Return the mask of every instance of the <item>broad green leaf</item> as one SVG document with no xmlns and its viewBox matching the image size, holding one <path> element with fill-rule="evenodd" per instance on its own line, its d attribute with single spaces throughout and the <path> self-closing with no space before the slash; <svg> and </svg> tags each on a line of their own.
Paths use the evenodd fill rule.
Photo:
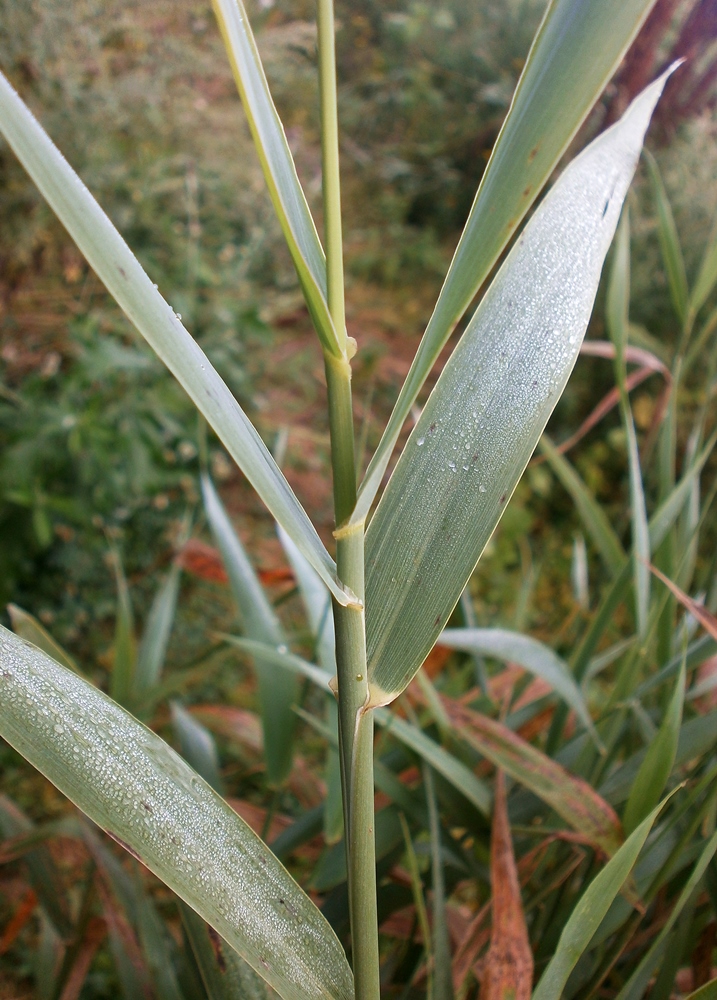
<svg viewBox="0 0 717 1000">
<path fill-rule="evenodd" d="M 496 766 L 504 770 L 547 804 L 587 841 L 611 856 L 616 852 L 623 840 L 621 824 L 612 807 L 583 780 L 572 775 L 564 768 L 527 742 L 503 724 L 465 707 L 457 702 L 445 699 L 448 714 L 461 737 Z"/>
<path fill-rule="evenodd" d="M 388 424 L 362 484 L 353 521 L 361 521 L 368 513 L 403 425 L 418 394 L 449 335 L 490 272 L 506 244 L 547 181 L 575 133 L 604 88 L 653 5 L 653 0 L 551 0 L 532 46 L 506 118 L 482 178 L 476 197 L 432 316 Z"/>
<path fill-rule="evenodd" d="M 547 435 L 543 433 L 539 446 L 554 473 L 571 497 L 592 540 L 606 567 L 612 575 L 616 575 L 622 567 L 625 557 L 624 549 L 603 508 L 597 502 L 570 462 L 560 453 Z"/>
<path fill-rule="evenodd" d="M 284 527 L 342 605 L 356 600 L 338 581 L 334 563 L 264 442 L 198 344 L 182 325 L 181 320 L 159 293 L 115 227 L 2 74 L 0 74 L 0 130 L 104 285 L 140 333 L 174 375 L 217 434 L 276 520 Z"/>
<path fill-rule="evenodd" d="M 7 608 L 13 631 L 22 638 L 40 648 L 59 663 L 79 674 L 83 673 L 74 659 L 67 652 L 41 624 L 36 618 L 16 605 L 10 603 Z"/>
<path fill-rule="evenodd" d="M 352 978 L 341 945 L 319 911 L 245 822 L 165 743 L 98 690 L 6 630 L 0 628 L 0 734 L 97 823 L 106 830 L 210 923 L 285 1000 L 351 1000 Z"/>
<path fill-rule="evenodd" d="M 403 452 L 370 525 L 366 536 L 366 620 L 368 671 L 372 704 L 385 704 L 396 698 L 415 674 L 447 620 L 505 508 L 572 370 L 588 323 L 603 264 L 638 157 L 650 116 L 666 79 L 664 75 L 637 98 L 620 121 L 598 138 L 569 166 L 537 210 L 496 277 L 442 373 Z"/>
<path fill-rule="evenodd" d="M 184 903 L 180 903 L 181 915 L 209 1000 L 270 1000 L 277 995 L 218 934 L 215 930 Z"/>
<path fill-rule="evenodd" d="M 561 934 L 556 951 L 532 995 L 532 1000 L 555 1000 L 560 997 L 570 974 L 589 944 L 611 905 L 628 878 L 663 803 L 661 803 L 645 818 L 591 883 L 575 907 Z"/>
<path fill-rule="evenodd" d="M 208 521 L 228 574 L 244 631 L 250 639 L 275 647 L 287 645 L 282 627 L 266 595 L 238 536 L 209 477 L 204 473 L 201 482 L 203 499 Z M 258 682 L 268 780 L 271 784 L 278 787 L 286 780 L 291 768 L 296 717 L 292 707 L 299 699 L 298 681 L 293 673 L 265 660 L 261 655 L 252 654 Z"/>
<path fill-rule="evenodd" d="M 170 705 L 171 717 L 174 734 L 181 755 L 200 776 L 219 794 L 223 794 L 223 784 L 220 773 L 218 754 L 214 738 L 207 728 L 177 702 L 172 701 Z"/>
<path fill-rule="evenodd" d="M 675 688 L 668 707 L 655 738 L 649 745 L 632 787 L 625 809 L 623 820 L 625 831 L 630 834 L 659 800 L 674 766 L 682 721 L 685 687 L 685 665 L 683 660 Z"/>
<path fill-rule="evenodd" d="M 651 179 L 658 217 L 658 230 L 661 250 L 667 276 L 672 302 L 679 320 L 684 324 L 687 315 L 689 294 L 683 255 L 671 207 L 656 160 L 650 153 L 646 151 L 646 160 Z"/>
<path fill-rule="evenodd" d="M 150 608 L 138 651 L 134 680 L 133 691 L 135 699 L 141 703 L 143 696 L 154 689 L 160 681 L 170 635 L 175 618 L 181 573 L 181 566 L 175 562 L 157 592 Z"/>
<path fill-rule="evenodd" d="M 112 558 L 116 581 L 117 598 L 115 631 L 110 692 L 113 699 L 126 706 L 130 701 L 133 688 L 137 651 L 136 646 L 133 609 L 129 590 L 118 550 L 112 550 Z"/>
<path fill-rule="evenodd" d="M 566 663 L 547 646 L 532 637 L 498 628 L 444 629 L 439 638 L 439 644 L 470 653 L 492 657 L 519 665 L 548 683 L 574 711 L 585 727 L 596 737 L 593 723 L 582 695 Z"/>
<path fill-rule="evenodd" d="M 618 995 L 617 1000 L 640 1000 L 644 995 L 650 980 L 664 955 L 667 938 L 685 906 L 699 889 L 702 878 L 717 849 L 717 834 L 714 834 L 707 843 L 673 907 L 669 917 L 640 963 Z"/>
<path fill-rule="evenodd" d="M 213 5 L 264 174 L 270 195 L 296 268 L 306 301 L 324 350 L 339 358 L 346 352 L 346 331 L 334 329 L 326 299 L 326 265 L 324 253 L 302 188 L 300 184 L 281 121 L 274 106 L 246 11 L 241 0 L 213 0 Z"/>
</svg>

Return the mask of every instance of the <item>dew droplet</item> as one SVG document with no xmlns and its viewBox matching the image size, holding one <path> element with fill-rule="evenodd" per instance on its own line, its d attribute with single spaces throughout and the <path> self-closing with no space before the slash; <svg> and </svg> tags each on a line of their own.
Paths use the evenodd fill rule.
<svg viewBox="0 0 717 1000">
<path fill-rule="evenodd" d="M 281 644 L 277 646 L 277 651 L 282 655 L 287 653 L 288 649 L 286 645 L 285 644 Z"/>
<path fill-rule="evenodd" d="M 417 440 L 417 446 L 420 447 L 424 444 L 425 440 L 425 437 L 422 437 Z"/>
</svg>

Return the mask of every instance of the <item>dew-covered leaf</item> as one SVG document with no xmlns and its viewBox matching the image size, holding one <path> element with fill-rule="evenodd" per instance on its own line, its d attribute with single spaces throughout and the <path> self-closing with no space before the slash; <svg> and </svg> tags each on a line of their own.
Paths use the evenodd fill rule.
<svg viewBox="0 0 717 1000">
<path fill-rule="evenodd" d="M 531 48 L 507 116 L 493 150 L 433 314 L 389 422 L 361 486 L 355 519 L 365 518 L 376 495 L 396 441 L 418 393 L 453 328 L 492 269 L 498 257 L 551 174 L 576 131 L 606 85 L 655 0 L 551 0 Z"/>
<path fill-rule="evenodd" d="M 366 619 L 368 670 L 372 704 L 386 704 L 399 694 L 415 674 L 453 610 L 520 477 L 563 390 L 576 359 L 591 312 L 602 268 L 653 110 L 666 79 L 665 74 L 638 97 L 618 123 L 600 136 L 569 166 L 534 215 L 487 292 L 422 411 L 368 529 L 366 541 Z"/>
<path fill-rule="evenodd" d="M 4 77 L 0 73 L 0 131 L 112 296 L 198 407 L 276 520 L 284 527 L 342 605 L 356 600 L 338 581 L 334 563 L 264 442 L 205 354 L 182 324 L 180 318 L 163 298 L 107 215 Z"/>
<path fill-rule="evenodd" d="M 287 1000 L 350 1000 L 353 994 L 352 977 L 343 949 L 324 917 L 248 825 L 170 747 L 101 692 L 13 634 L 0 627 L 0 734 L 87 814 L 194 908 L 249 964 Z"/>
</svg>

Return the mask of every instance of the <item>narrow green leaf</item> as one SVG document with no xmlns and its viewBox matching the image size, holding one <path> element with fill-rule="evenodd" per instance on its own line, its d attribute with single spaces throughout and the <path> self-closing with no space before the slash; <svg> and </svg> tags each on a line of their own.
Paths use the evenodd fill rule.
<svg viewBox="0 0 717 1000">
<path fill-rule="evenodd" d="M 534 747 L 503 724 L 467 708 L 457 702 L 446 699 L 446 705 L 450 717 L 459 734 L 467 743 L 545 802 L 588 842 L 598 847 L 609 856 L 615 854 L 623 839 L 620 822 L 612 807 L 585 781 L 569 773 L 566 769 Z"/>
<path fill-rule="evenodd" d="M 110 686 L 110 692 L 113 699 L 126 706 L 131 699 L 137 653 L 132 603 L 119 552 L 113 549 L 111 554 L 115 573 L 117 597 L 115 632 L 113 652 L 113 662 Z"/>
<path fill-rule="evenodd" d="M 203 500 L 209 523 L 227 572 L 245 633 L 251 639 L 274 647 L 287 646 L 283 630 L 235 530 L 209 477 L 204 473 L 201 481 Z M 252 654 L 258 682 L 268 780 L 271 784 L 278 787 L 286 780 L 291 768 L 296 717 L 292 707 L 299 699 L 298 681 L 292 672 L 277 666 L 276 661 L 268 662 L 260 655 Z"/>
<path fill-rule="evenodd" d="M 649 745 L 632 787 L 625 809 L 623 820 L 624 827 L 627 833 L 632 832 L 660 798 L 674 765 L 681 728 L 685 686 L 685 664 L 683 659 L 675 688 L 668 707 L 656 736 Z"/>
<path fill-rule="evenodd" d="M 650 980 L 665 954 L 666 941 L 684 907 L 697 892 L 706 869 L 717 850 L 717 834 L 714 834 L 706 844 L 690 876 L 673 907 L 669 917 L 647 952 L 615 1000 L 640 1000 L 644 995 Z"/>
<path fill-rule="evenodd" d="M 534 215 L 491 286 L 440 377 L 403 452 L 366 534 L 366 623 L 368 670 L 372 704 L 387 704 L 405 688 L 425 658 L 447 620 L 505 508 L 572 370 L 588 323 L 603 264 L 651 115 L 666 79 L 664 75 L 637 98 L 620 121 L 595 141 L 569 166 Z"/>
<path fill-rule="evenodd" d="M 0 734 L 97 823 L 106 829 L 205 919 L 287 1000 L 351 1000 L 352 978 L 341 944 L 319 911 L 245 822 L 166 744 L 98 690 L 6 630 L 0 628 Z"/>
<path fill-rule="evenodd" d="M 596 500 L 570 462 L 560 453 L 547 435 L 543 434 L 540 440 L 539 447 L 556 476 L 573 500 L 585 527 L 605 566 L 613 576 L 620 572 L 625 558 L 625 553 L 622 545 L 604 510 Z"/>
<path fill-rule="evenodd" d="M 439 644 L 470 653 L 492 657 L 519 665 L 548 683 L 574 711 L 585 727 L 597 738 L 593 723 L 582 695 L 566 663 L 547 646 L 532 637 L 498 628 L 476 629 L 444 629 L 439 638 Z"/>
<path fill-rule="evenodd" d="M 169 639 L 175 618 L 181 573 L 181 567 L 175 562 L 157 592 L 150 608 L 138 652 L 134 678 L 133 693 L 135 700 L 141 704 L 143 697 L 154 689 L 161 679 Z"/>
<path fill-rule="evenodd" d="M 491 271 L 504 247 L 550 176 L 573 136 L 604 88 L 653 5 L 653 0 L 551 0 L 532 46 L 506 118 L 485 171 L 463 233 L 432 316 L 388 424 L 362 484 L 353 521 L 365 519 L 378 490 L 398 436 L 419 391 L 452 330 Z"/>
<path fill-rule="evenodd" d="M 630 272 L 630 239 L 629 214 L 625 210 L 618 230 L 607 296 L 606 319 L 616 350 L 615 362 L 616 380 L 619 388 L 621 413 L 626 432 L 630 488 L 633 554 L 633 568 L 638 634 L 643 638 L 647 632 L 650 596 L 650 542 L 645 500 L 636 434 L 627 390 L 626 355 L 629 324 Z"/>
<path fill-rule="evenodd" d="M 640 824 L 591 883 L 575 907 L 561 934 L 557 949 L 532 995 L 532 1000 L 555 1000 L 560 997 L 570 974 L 587 947 L 615 898 L 628 878 L 656 818 L 663 805 L 664 800 Z"/>
<path fill-rule="evenodd" d="M 213 366 L 148 277 L 118 231 L 2 74 L 0 74 L 0 130 L 91 266 L 120 307 L 186 391 L 249 480 L 275 519 L 284 527 L 342 605 L 356 600 L 337 580 L 335 564 L 261 438 Z"/>
<path fill-rule="evenodd" d="M 62 665 L 79 674 L 83 674 L 76 662 L 70 655 L 41 624 L 35 617 L 14 604 L 9 604 L 7 608 L 13 631 L 22 638 L 41 649 Z"/>
<path fill-rule="evenodd" d="M 453 1000 L 452 966 L 449 934 L 445 908 L 445 888 L 438 808 L 435 785 L 431 768 L 424 764 L 423 775 L 429 814 L 429 825 L 431 845 L 432 882 L 433 952 L 433 992 L 429 991 L 429 1000 Z"/>
<path fill-rule="evenodd" d="M 299 181 L 283 127 L 273 102 L 246 11 L 241 0 L 213 0 L 213 5 L 264 174 L 270 195 L 295 265 L 306 301 L 324 350 L 339 358 L 346 353 L 346 331 L 334 329 L 327 302 L 325 256 L 302 188 Z"/>
<path fill-rule="evenodd" d="M 709 297 L 717 281 L 717 222 L 711 234 L 690 296 L 689 311 L 691 318 L 695 317 Z"/>
<path fill-rule="evenodd" d="M 667 276 L 672 302 L 679 320 L 684 324 L 687 315 L 689 294 L 683 255 L 671 207 L 656 160 L 650 153 L 646 151 L 646 160 L 652 184 L 658 217 L 660 246 Z"/>
<path fill-rule="evenodd" d="M 330 597 L 327 588 L 284 530 L 277 525 L 280 540 L 294 572 L 308 617 L 315 646 L 316 658 L 323 669 L 333 676 L 336 672 L 334 622 Z M 327 844 L 337 843 L 343 835 L 343 800 L 341 784 L 340 761 L 337 749 L 330 743 L 328 747 L 324 774 L 327 791 L 324 812 L 324 836 Z M 338 739 L 338 708 L 335 698 L 326 701 L 326 721 L 331 733 Z"/>
<path fill-rule="evenodd" d="M 218 934 L 193 909 L 180 902 L 180 912 L 209 1000 L 271 1000 L 277 995 Z"/>
<path fill-rule="evenodd" d="M 223 783 L 220 773 L 218 754 L 214 738 L 207 728 L 177 702 L 173 700 L 170 704 L 171 717 L 174 734 L 181 755 L 200 776 L 219 794 L 223 794 Z"/>
<path fill-rule="evenodd" d="M 687 996 L 684 1000 L 717 1000 L 717 977 Z"/>
<path fill-rule="evenodd" d="M 410 878 L 414 904 L 419 927 L 423 938 L 423 943 L 426 954 L 429 958 L 428 981 L 427 995 L 432 1000 L 432 971 L 430 965 L 430 957 L 432 953 L 432 936 L 425 901 L 423 889 L 423 882 L 409 828 L 404 815 L 400 812 L 399 817 L 405 847 L 408 870 Z"/>
</svg>

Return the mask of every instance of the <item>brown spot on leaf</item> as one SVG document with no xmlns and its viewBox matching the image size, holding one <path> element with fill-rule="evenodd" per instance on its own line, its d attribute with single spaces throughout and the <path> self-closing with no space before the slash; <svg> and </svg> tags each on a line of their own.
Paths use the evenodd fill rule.
<svg viewBox="0 0 717 1000">
<path fill-rule="evenodd" d="M 207 927 L 208 934 L 215 956 L 219 970 L 223 973 L 226 972 L 227 966 L 222 947 L 222 940 L 216 930 L 208 924 Z"/>
<path fill-rule="evenodd" d="M 531 163 L 535 158 L 538 152 L 540 147 L 540 142 L 531 149 L 528 155 L 528 163 Z"/>
<path fill-rule="evenodd" d="M 530 194 L 532 190 L 532 185 L 528 184 L 524 189 L 521 195 L 525 198 L 527 198 Z"/>
<path fill-rule="evenodd" d="M 506 501 L 507 495 L 505 492 L 500 498 L 500 504 L 502 504 Z"/>
<path fill-rule="evenodd" d="M 121 267 L 118 268 L 119 272 L 123 278 L 127 279 L 127 276 L 125 270 Z"/>
</svg>

